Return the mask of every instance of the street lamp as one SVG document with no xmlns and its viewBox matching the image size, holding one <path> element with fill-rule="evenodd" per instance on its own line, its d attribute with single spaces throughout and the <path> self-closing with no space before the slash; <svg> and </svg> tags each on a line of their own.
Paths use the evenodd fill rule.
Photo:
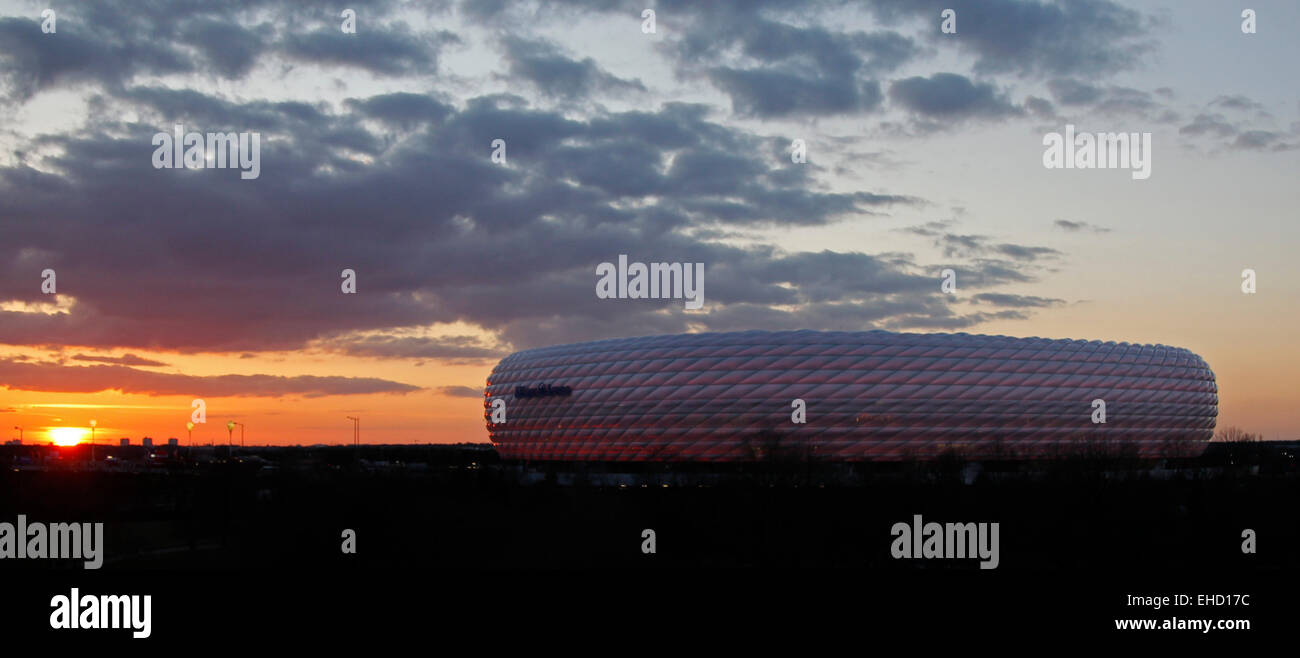
<svg viewBox="0 0 1300 658">
<path fill-rule="evenodd" d="M 354 446 L 359 446 L 359 417 L 346 416 L 346 418 L 353 421 L 354 425 Z"/>
<path fill-rule="evenodd" d="M 188 445 L 192 448 L 192 430 L 194 426 L 194 422 L 186 422 L 187 432 L 187 437 Z"/>
<path fill-rule="evenodd" d="M 229 421 L 226 425 L 228 432 L 228 442 L 231 447 L 233 447 L 233 430 L 236 423 L 233 421 Z"/>
<path fill-rule="evenodd" d="M 89 421 L 89 425 L 92 431 L 92 438 L 91 461 L 94 462 L 95 460 L 95 431 L 97 424 L 96 420 L 93 419 Z"/>
<path fill-rule="evenodd" d="M 19 426 L 14 426 L 14 429 L 18 430 L 20 434 L 19 438 L 19 442 L 21 445 L 23 438 L 23 428 Z"/>
<path fill-rule="evenodd" d="M 245 447 L 244 435 L 245 427 L 243 423 L 231 421 L 236 425 L 240 427 L 241 431 L 241 447 Z"/>
</svg>

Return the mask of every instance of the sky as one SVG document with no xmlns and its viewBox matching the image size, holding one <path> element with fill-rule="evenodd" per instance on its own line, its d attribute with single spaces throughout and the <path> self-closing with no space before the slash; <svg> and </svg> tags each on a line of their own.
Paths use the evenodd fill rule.
<svg viewBox="0 0 1300 658">
<path fill-rule="evenodd" d="M 185 424 L 201 399 L 206 419 L 193 430 L 194 443 L 224 442 L 228 420 L 243 422 L 249 444 L 349 443 L 357 415 L 365 443 L 485 442 L 482 387 L 494 363 L 514 350 L 610 337 L 756 329 L 941 331 L 1157 343 L 1189 348 L 1211 364 L 1220 388 L 1220 422 L 1273 438 L 1300 438 L 1300 352 L 1294 343 L 1300 283 L 1297 173 L 1300 169 L 1300 4 L 1254 1 L 1255 32 L 1243 33 L 1242 7 L 1230 3 L 1003 0 L 740 2 L 553 0 L 542 2 L 317 2 L 312 0 L 0 2 L 0 424 L 37 442 L 96 423 L 96 440 L 187 438 Z M 622 254 L 633 261 L 705 263 L 704 308 L 687 311 L 680 299 L 600 299 L 595 267 Z M 1047 169 L 1043 137 L 1068 125 L 1086 133 L 1151 133 L 1151 177 L 1136 181 L 1126 169 Z M 258 177 L 231 168 L 155 168 L 155 138 L 179 124 L 187 131 L 258 133 Z M 1245 269 L 1255 271 L 1255 293 L 1242 290 Z M 955 32 L 942 30 L 944 9 L 955 12 Z M 355 293 L 343 292 L 344 269 L 354 272 Z M 949 268 L 957 290 L 940 289 Z"/>
</svg>

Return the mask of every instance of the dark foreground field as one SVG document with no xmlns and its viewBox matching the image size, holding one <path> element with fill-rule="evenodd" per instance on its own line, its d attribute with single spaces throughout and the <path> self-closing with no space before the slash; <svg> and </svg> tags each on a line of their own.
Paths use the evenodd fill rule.
<svg viewBox="0 0 1300 658">
<path fill-rule="evenodd" d="M 957 460 L 897 465 L 748 464 L 728 467 L 503 464 L 482 447 L 249 448 L 230 455 L 223 449 L 159 456 L 125 448 L 91 469 L 83 451 L 11 448 L 0 481 L 0 521 L 105 522 L 105 565 L 93 572 L 70 560 L 1 560 L 0 628 L 95 644 L 109 637 L 133 643 L 126 631 L 50 631 L 51 597 L 81 592 L 150 594 L 154 600 L 153 636 L 160 647 L 219 643 L 245 650 L 262 637 L 301 643 L 361 641 L 371 649 L 398 638 L 449 647 L 454 637 L 497 646 L 504 638 L 528 646 L 546 637 L 576 646 L 649 646 L 674 652 L 702 627 L 725 634 L 729 647 L 770 650 L 776 637 L 807 653 L 812 638 L 834 637 L 863 646 L 889 636 L 919 646 L 936 634 L 1004 646 L 1022 646 L 1033 635 L 1064 641 L 1101 636 L 1118 642 L 1201 640 L 1202 633 L 1116 630 L 1116 619 L 1194 619 L 1245 621 L 1252 635 L 1291 636 L 1300 569 L 1300 486 L 1291 445 L 1218 447 L 1199 459 L 1157 463 L 1107 458 L 979 466 Z M 999 566 L 980 571 L 977 559 L 894 559 L 891 527 L 918 514 L 927 522 L 999 523 Z M 1250 604 L 1135 607 L 1130 596 L 1173 596 L 1232 595 Z M 356 554 L 341 551 L 345 528 L 356 532 Z M 1255 531 L 1256 552 L 1242 553 L 1242 532 Z M 655 531 L 656 551 L 642 553 L 645 529 Z M 1243 631 L 1222 631 L 1213 637 L 1240 644 Z"/>
<path fill-rule="evenodd" d="M 1289 448 L 1215 453 L 1174 465 L 1096 460 L 977 467 L 959 462 L 913 465 L 833 467 L 804 464 L 753 464 L 727 468 L 501 464 L 492 452 L 475 447 L 405 447 L 248 449 L 204 463 L 176 461 L 123 470 L 88 470 L 71 455 L 59 465 L 5 470 L 0 476 L 0 521 L 13 522 L 19 513 L 36 522 L 104 521 L 107 569 L 363 569 L 455 564 L 474 568 L 631 567 L 864 567 L 875 570 L 976 569 L 975 560 L 898 561 L 890 556 L 891 526 L 919 514 L 927 521 L 1000 523 L 1000 570 L 1178 568 L 1221 571 L 1300 568 L 1299 482 Z M 1257 535 L 1258 552 L 1244 555 L 1242 533 L 1249 528 Z M 0 561 L 0 568 L 60 567 L 66 564 Z M 356 531 L 356 554 L 341 552 L 343 530 Z M 655 554 L 641 552 L 645 528 L 656 534 Z"/>
</svg>

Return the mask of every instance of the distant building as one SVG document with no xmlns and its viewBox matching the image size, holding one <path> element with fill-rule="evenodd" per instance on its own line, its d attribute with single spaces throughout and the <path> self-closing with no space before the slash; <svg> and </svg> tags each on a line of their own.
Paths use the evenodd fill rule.
<svg viewBox="0 0 1300 658">
<path fill-rule="evenodd" d="M 13 439 L 6 442 L 6 445 L 21 445 L 21 440 L 17 439 Z"/>
<path fill-rule="evenodd" d="M 167 443 L 168 447 L 173 448 L 178 447 L 179 443 L 178 438 L 168 438 Z"/>
<path fill-rule="evenodd" d="M 121 438 L 119 443 L 120 447 L 127 447 L 131 444 L 129 438 Z"/>
<path fill-rule="evenodd" d="M 142 440 L 142 445 L 146 448 L 153 448 L 153 439 L 150 437 L 144 437 Z"/>
</svg>

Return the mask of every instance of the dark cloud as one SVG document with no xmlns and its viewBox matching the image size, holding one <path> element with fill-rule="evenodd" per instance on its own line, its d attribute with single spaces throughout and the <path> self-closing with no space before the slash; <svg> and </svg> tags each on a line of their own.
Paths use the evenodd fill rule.
<svg viewBox="0 0 1300 658">
<path fill-rule="evenodd" d="M 1260 130 L 1248 130 L 1237 135 L 1236 139 L 1231 144 L 1232 148 L 1242 150 L 1265 150 L 1277 152 L 1294 150 L 1300 147 L 1297 143 L 1283 141 L 1287 136 L 1279 132 Z"/>
<path fill-rule="evenodd" d="M 1006 257 L 1018 261 L 1032 262 L 1044 258 L 1053 258 L 1063 255 L 1060 251 L 1051 248 L 1020 245 L 1011 243 L 994 243 L 988 236 L 945 233 L 935 238 L 934 245 L 941 249 L 945 257 L 962 257 L 971 258 L 987 256 Z"/>
<path fill-rule="evenodd" d="M 1048 82 L 1048 88 L 1054 100 L 1066 107 L 1086 108 L 1096 113 L 1108 115 L 1126 115 L 1143 117 L 1156 116 L 1159 111 L 1166 110 L 1165 106 L 1154 98 L 1152 94 L 1138 89 L 1112 85 L 1096 85 L 1071 78 L 1057 78 Z"/>
<path fill-rule="evenodd" d="M 1037 118 L 1048 119 L 1054 119 L 1056 116 L 1056 111 L 1054 106 L 1049 100 L 1034 96 L 1027 96 L 1024 102 L 1024 108 Z"/>
<path fill-rule="evenodd" d="M 969 265 L 959 265 L 952 267 L 957 276 L 958 285 L 967 289 L 971 287 L 980 288 L 986 288 L 1015 283 L 1029 283 L 1037 280 L 1036 275 L 1023 263 L 1017 263 L 995 258 L 974 258 Z"/>
<path fill-rule="evenodd" d="M 39 91 L 61 85 L 83 83 L 93 81 L 116 87 L 137 74 L 162 74 L 192 72 L 196 66 L 189 56 L 175 48 L 153 39 L 126 42 L 87 30 L 84 24 L 65 19 L 60 20 L 56 34 L 42 34 L 39 19 L 0 17 L 0 89 L 9 100 L 26 101 Z"/>
<path fill-rule="evenodd" d="M 1049 90 L 1056 101 L 1063 105 L 1086 105 L 1094 103 L 1100 100 L 1104 91 L 1099 87 L 1075 79 L 1059 78 L 1051 80 L 1047 83 Z"/>
<path fill-rule="evenodd" d="M 708 78 L 731 98 L 733 111 L 742 116 L 765 118 L 792 116 L 821 116 L 867 112 L 877 109 L 884 98 L 876 75 L 894 70 L 917 55 L 920 49 L 910 39 L 894 32 L 834 32 L 819 26 L 798 26 L 757 17 L 735 7 L 735 14 L 705 19 L 691 25 L 674 50 L 680 68 L 689 71 L 701 61 L 724 60 L 733 46 L 756 67 L 741 61 L 708 69 Z"/>
<path fill-rule="evenodd" d="M 1053 222 L 1054 226 L 1068 232 L 1076 232 L 1087 231 L 1097 233 L 1106 233 L 1111 231 L 1111 229 L 1091 224 L 1087 222 L 1058 219 Z"/>
<path fill-rule="evenodd" d="M 69 358 L 76 361 L 90 362 L 121 365 L 123 366 L 150 367 L 155 367 L 168 366 L 169 364 L 145 358 L 132 354 L 128 354 L 118 357 L 78 354 Z"/>
<path fill-rule="evenodd" d="M 547 4 L 541 8 L 479 3 L 463 8 L 467 17 L 494 21 L 511 93 L 473 96 L 473 84 L 439 76 L 441 53 L 466 41 L 449 32 L 420 33 L 391 18 L 394 6 L 358 4 L 358 34 L 339 32 L 336 5 L 287 5 L 251 0 L 240 3 L 191 3 L 147 17 L 135 10 L 66 24 L 68 51 L 43 60 L 49 43 L 33 39 L 31 20 L 0 23 L 14 69 L 2 74 L 16 99 L 53 86 L 92 82 L 88 122 L 19 141 L 20 156 L 0 176 L 0 302 L 57 303 L 57 310 L 0 310 L 0 343 L 251 355 L 303 348 L 352 357 L 479 363 L 514 348 L 608 336 L 734 328 L 968 327 L 1015 311 L 965 313 L 939 291 L 936 265 L 899 253 L 792 252 L 750 237 L 761 230 L 858 222 L 929 204 L 906 190 L 828 187 L 816 152 L 807 166 L 789 162 L 790 136 L 756 135 L 707 105 L 678 102 L 614 112 L 592 102 L 602 95 L 645 89 L 536 36 L 513 19 L 618 14 L 636 39 L 638 12 L 614 2 Z M 731 99 L 733 113 L 761 119 L 854 115 L 882 109 L 881 77 L 914 62 L 926 49 L 894 30 L 847 31 L 827 18 L 845 4 L 831 1 L 793 9 L 782 3 L 717 4 L 660 2 L 663 52 L 680 78 L 714 85 Z M 1053 112 L 1050 101 L 1031 97 L 1019 108 L 993 83 L 942 73 L 893 82 L 889 98 L 916 120 L 951 123 Z M 338 73 L 337 89 L 358 70 L 384 77 L 385 93 L 336 101 L 269 100 L 136 77 L 165 72 L 233 79 L 287 60 L 277 71 L 290 80 L 304 67 Z M 151 137 L 179 122 L 194 131 L 260 131 L 262 178 L 242 182 L 236 172 L 158 170 L 150 167 Z M 705 310 L 686 313 L 681 300 L 600 300 L 594 295 L 594 267 L 621 254 L 646 262 L 701 262 L 706 267 Z M 1053 250 L 955 234 L 940 222 L 913 231 L 942 243 L 965 292 L 1036 281 L 1039 262 L 1059 255 Z M 413 389 L 391 381 L 315 378 L 170 380 L 92 355 L 79 360 L 104 363 L 60 377 L 120 378 L 136 391 L 192 391 L 197 385 L 304 395 Z M 429 325 L 460 322 L 475 336 L 423 337 Z M 58 270 L 59 296 L 42 296 L 34 272 Z M 357 272 L 357 295 L 340 292 L 340 271 Z M 507 143 L 507 163 L 497 165 L 489 157 L 496 138 Z M 535 86 L 563 109 L 532 104 Z M 156 36 L 129 47 L 114 34 Z"/>
<path fill-rule="evenodd" d="M 1243 95 L 1224 95 L 1215 98 L 1209 105 L 1213 107 L 1218 107 L 1238 111 L 1249 111 L 1263 114 L 1267 114 L 1263 105 L 1260 103 Z"/>
<path fill-rule="evenodd" d="M 1163 109 L 1163 105 L 1152 98 L 1151 94 L 1140 90 L 1123 87 L 1112 86 L 1107 88 L 1103 99 L 1092 107 L 1094 111 L 1102 114 L 1113 115 L 1128 115 L 1140 117 L 1150 116 L 1158 110 Z"/>
<path fill-rule="evenodd" d="M 396 126 L 409 128 L 432 123 L 438 123 L 454 112 L 453 107 L 427 95 L 404 92 L 377 95 L 362 99 L 352 98 L 344 101 L 347 108 L 366 117 L 386 122 Z"/>
<path fill-rule="evenodd" d="M 446 31 L 430 35 L 414 35 L 399 24 L 387 29 L 374 23 L 356 35 L 342 35 L 335 17 L 336 7 L 324 7 L 315 14 L 271 0 L 247 0 L 239 3 L 209 3 L 169 4 L 140 12 L 143 3 L 96 2 L 59 14 L 58 33 L 51 35 L 40 34 L 38 22 L 26 19 L 0 19 L 0 91 L 11 101 L 23 102 L 42 89 L 97 83 L 98 88 L 114 96 L 122 94 L 136 77 L 169 74 L 198 74 L 231 79 L 244 78 L 267 54 L 295 61 L 309 59 L 329 65 L 356 66 L 384 75 L 436 72 L 438 49 L 459 39 Z M 380 15 L 392 2 L 354 2 L 360 11 Z M 356 37 L 350 41 L 336 41 L 336 37 Z M 139 40 L 122 35 L 149 35 Z M 250 21 L 251 16 L 273 20 Z M 317 32 L 302 32 L 315 25 Z"/>
<path fill-rule="evenodd" d="M 206 17 L 200 17 L 183 26 L 181 32 L 186 44 L 190 43 L 201 52 L 214 72 L 223 77 L 235 79 L 244 77 L 254 66 L 259 56 L 265 52 L 269 43 L 274 41 L 275 29 L 268 23 L 249 28 L 234 22 Z"/>
<path fill-rule="evenodd" d="M 1065 2 L 1047 2 L 1036 0 L 873 0 L 864 5 L 886 20 L 917 17 L 933 27 L 927 32 L 933 44 L 951 46 L 975 56 L 974 69 L 977 74 L 1011 73 L 1023 76 L 1103 76 L 1137 67 L 1154 47 L 1151 31 L 1156 21 L 1150 17 L 1107 0 L 1073 0 Z M 940 12 L 949 7 L 957 13 L 957 35 L 946 35 L 939 32 Z"/>
<path fill-rule="evenodd" d="M 1262 128 L 1252 124 L 1249 120 L 1233 120 L 1221 113 L 1208 111 L 1196 115 L 1191 122 L 1180 127 L 1179 134 L 1187 137 L 1208 139 L 1218 138 L 1214 144 L 1218 149 L 1276 152 L 1290 151 L 1300 147 L 1295 141 L 1287 141 L 1290 135 L 1274 130 Z M 1221 97 L 1208 105 L 1212 107 L 1224 107 L 1234 111 L 1255 110 L 1254 116 L 1267 122 L 1268 114 L 1259 109 L 1255 103 L 1244 97 Z"/>
<path fill-rule="evenodd" d="M 987 304 L 1004 307 L 1025 308 L 1040 308 L 1063 304 L 1064 300 L 1052 298 L 999 293 L 980 293 L 972 296 L 972 302 L 980 304 Z"/>
<path fill-rule="evenodd" d="M 918 56 L 922 50 L 912 39 L 892 30 L 848 31 L 807 19 L 810 14 L 842 3 L 814 3 L 795 11 L 780 2 L 736 3 L 698 3 L 670 1 L 656 5 L 660 20 L 674 29 L 664 31 L 664 48 L 680 77 L 703 76 L 730 97 L 736 114 L 763 119 L 794 116 L 822 116 L 870 111 L 878 107 L 883 96 L 877 76 L 897 69 Z M 598 12 L 630 20 L 626 25 L 638 36 L 639 14 L 618 3 L 582 0 L 564 0 L 548 3 L 541 14 L 530 8 L 499 3 L 469 3 L 461 6 L 467 17 L 488 25 L 522 25 L 548 19 L 557 22 Z M 552 82 L 555 95 L 569 97 L 601 80 L 611 83 L 591 61 L 557 60 L 549 48 L 537 54 L 531 42 L 516 39 L 508 47 L 512 72 L 530 80 Z"/>
<path fill-rule="evenodd" d="M 1179 133 L 1188 136 L 1196 136 L 1210 134 L 1221 137 L 1228 137 L 1238 133 L 1238 128 L 1226 120 L 1222 114 L 1197 114 L 1190 123 L 1179 128 Z"/>
<path fill-rule="evenodd" d="M 335 26 L 304 34 L 296 33 L 287 36 L 282 47 L 283 55 L 303 63 L 344 65 L 363 69 L 375 74 L 387 76 L 410 75 L 431 75 L 437 73 L 439 50 L 449 44 L 462 43 L 458 36 L 450 32 L 442 31 L 430 34 L 417 34 L 400 24 L 387 27 L 368 27 L 353 34 L 345 33 Z"/>
<path fill-rule="evenodd" d="M 948 228 L 952 226 L 955 222 L 951 220 L 945 220 L 943 221 L 933 221 L 923 224 L 896 229 L 897 231 L 909 233 L 926 237 L 937 238 L 946 233 Z"/>
<path fill-rule="evenodd" d="M 989 246 L 991 252 L 1022 261 L 1034 261 L 1044 257 L 1051 257 L 1063 255 L 1060 251 L 1051 248 L 1043 247 L 1036 247 L 1005 243 Z"/>
<path fill-rule="evenodd" d="M 136 87 L 114 101 L 158 114 L 157 125 L 121 124 L 102 117 L 95 131 L 41 137 L 43 147 L 55 149 L 44 174 L 23 165 L 0 169 L 0 212 L 19 219 L 0 228 L 0 299 L 47 301 L 26 279 L 48 266 L 57 269 L 67 313 L 1 312 L 0 342 L 200 351 L 256 352 L 295 349 L 316 343 L 351 355 L 454 359 L 491 358 L 500 348 L 396 337 L 346 338 L 460 320 L 499 335 L 506 343 L 529 344 L 563 331 L 628 332 L 659 328 L 682 331 L 709 318 L 682 314 L 679 303 L 621 304 L 594 299 L 594 266 L 628 252 L 646 260 L 706 262 L 708 305 L 776 300 L 810 304 L 867 293 L 867 281 L 879 284 L 869 295 L 885 295 L 920 286 L 904 266 L 855 255 L 863 272 L 837 274 L 840 286 L 814 275 L 817 268 L 842 268 L 831 255 L 798 258 L 725 247 L 683 235 L 684 227 L 816 225 L 923 202 L 911 196 L 884 193 L 822 191 L 805 169 L 772 156 L 770 141 L 709 121 L 703 107 L 670 103 L 653 112 L 601 113 L 582 121 L 528 107 L 515 97 L 479 98 L 390 143 L 359 126 L 388 106 L 387 117 L 408 118 L 434 107 L 413 96 L 356 99 L 338 106 L 255 101 L 238 104 L 190 90 Z M 154 170 L 150 164 L 152 133 L 182 119 L 204 129 L 254 127 L 264 131 L 262 179 L 241 182 L 235 172 Z M 494 137 L 508 142 L 509 166 L 493 165 L 488 157 Z M 358 272 L 358 294 L 340 295 L 339 272 L 346 267 Z M 368 164 L 353 159 L 355 151 L 370 155 Z"/>
<path fill-rule="evenodd" d="M 351 356 L 391 359 L 433 359 L 456 363 L 479 363 L 506 355 L 508 351 L 501 348 L 483 344 L 482 339 L 471 336 L 425 337 L 369 335 L 365 336 L 344 336 L 319 341 L 314 347 Z"/>
<path fill-rule="evenodd" d="M 558 45 L 544 40 L 536 40 L 508 36 L 502 38 L 507 66 L 512 77 L 530 82 L 545 95 L 570 100 L 585 99 L 596 93 L 607 93 L 646 92 L 646 87 L 638 80 L 625 80 L 609 73 L 602 68 L 590 57 L 578 60 L 565 56 Z"/>
<path fill-rule="evenodd" d="M 945 233 L 935 240 L 935 245 L 941 248 L 945 257 L 968 256 L 985 252 L 988 237 L 979 235 L 964 235 Z"/>
<path fill-rule="evenodd" d="M 325 4 L 310 7 L 273 0 L 173 3 L 150 0 L 105 0 L 78 4 L 75 9 L 59 9 L 56 34 L 41 33 L 39 16 L 0 18 L 0 90 L 10 101 L 25 101 L 43 89 L 94 82 L 111 91 L 129 84 L 139 76 L 178 74 L 203 74 L 232 79 L 246 77 L 264 55 L 273 54 L 295 60 L 359 67 L 383 75 L 435 73 L 439 49 L 460 40 L 452 33 L 414 34 L 400 24 L 385 26 L 375 20 L 353 34 L 341 33 L 337 6 Z M 360 0 L 352 3 L 364 18 L 391 14 L 396 4 L 390 0 Z"/>
<path fill-rule="evenodd" d="M 929 77 L 914 77 L 898 80 L 892 83 L 889 92 L 890 99 L 910 112 L 928 119 L 940 119 L 948 121 L 958 121 L 974 118 L 998 118 L 1023 115 L 1023 109 L 1014 105 L 992 83 L 976 83 L 963 76 L 951 73 L 937 73 Z"/>
<path fill-rule="evenodd" d="M 710 71 L 710 80 L 731 97 L 733 112 L 742 116 L 765 118 L 801 115 L 815 116 L 872 111 L 880 105 L 883 97 L 878 81 L 860 81 L 850 76 L 810 77 L 807 73 L 793 70 L 759 69 L 738 69 L 721 67 Z"/>
<path fill-rule="evenodd" d="M 120 365 L 68 366 L 54 364 L 18 363 L 8 359 L 0 359 L 0 386 L 13 390 L 91 393 L 114 390 L 127 394 L 162 395 L 181 395 L 199 397 L 280 397 L 294 395 L 310 397 L 383 393 L 405 393 L 422 390 L 418 387 L 382 379 L 332 376 L 217 375 L 213 376 L 195 376 L 144 371 Z"/>
</svg>

